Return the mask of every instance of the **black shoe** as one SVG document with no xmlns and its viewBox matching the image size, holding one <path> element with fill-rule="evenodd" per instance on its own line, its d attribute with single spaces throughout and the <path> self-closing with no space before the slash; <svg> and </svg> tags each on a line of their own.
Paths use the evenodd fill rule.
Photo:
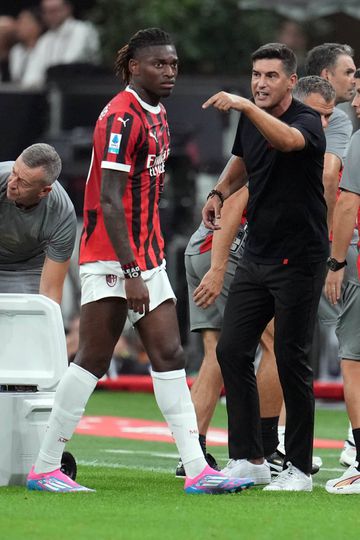
<svg viewBox="0 0 360 540">
<path fill-rule="evenodd" d="M 178 478 L 185 478 L 186 476 L 184 466 L 181 459 L 179 459 L 178 465 L 177 465 L 175 473 L 175 477 Z M 215 459 L 211 454 L 207 453 L 205 456 L 207 462 L 210 467 L 217 471 L 221 471 Z"/>
<path fill-rule="evenodd" d="M 269 456 L 266 457 L 267 462 L 269 463 L 270 467 L 271 476 L 274 477 L 278 475 L 283 470 L 284 458 L 285 457 L 282 453 L 277 450 L 274 453 Z"/>
<path fill-rule="evenodd" d="M 276 477 L 283 469 L 284 460 L 285 456 L 278 450 L 277 449 L 274 453 L 267 457 L 266 458 L 266 459 L 270 466 L 270 470 L 271 474 L 272 477 Z M 313 462 L 312 465 L 311 475 L 313 475 L 319 472 L 320 468 L 317 464 Z"/>
</svg>

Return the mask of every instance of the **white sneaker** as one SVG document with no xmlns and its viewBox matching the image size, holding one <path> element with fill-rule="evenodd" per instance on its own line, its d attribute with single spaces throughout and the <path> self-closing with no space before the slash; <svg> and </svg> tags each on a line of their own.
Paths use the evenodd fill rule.
<svg viewBox="0 0 360 540">
<path fill-rule="evenodd" d="M 225 468 L 221 471 L 225 476 L 230 477 L 243 477 L 249 478 L 253 480 L 255 485 L 265 484 L 269 484 L 271 480 L 271 476 L 270 467 L 266 460 L 261 464 L 254 464 L 246 459 L 241 459 L 237 460 L 233 459 L 230 459 L 227 464 Z"/>
<path fill-rule="evenodd" d="M 264 488 L 264 490 L 271 491 L 312 491 L 312 477 L 308 476 L 296 467 L 291 464 L 291 462 L 287 462 L 287 468 L 278 475 L 269 485 Z"/>
<path fill-rule="evenodd" d="M 357 468 L 359 463 L 355 461 L 354 465 L 349 467 L 344 473 L 341 477 L 331 480 L 326 483 L 326 491 L 333 494 L 360 494 L 360 472 Z"/>
<path fill-rule="evenodd" d="M 355 464 L 356 456 L 356 448 L 354 443 L 349 440 L 345 440 L 343 449 L 340 456 L 339 460 L 340 464 L 346 467 L 349 467 L 354 465 Z"/>
</svg>

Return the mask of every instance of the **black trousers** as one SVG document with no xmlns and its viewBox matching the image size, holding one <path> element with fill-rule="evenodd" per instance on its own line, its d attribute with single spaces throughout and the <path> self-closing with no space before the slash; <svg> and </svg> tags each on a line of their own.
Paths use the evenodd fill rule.
<svg viewBox="0 0 360 540">
<path fill-rule="evenodd" d="M 225 385 L 227 404 L 229 440 L 229 457 L 235 459 L 263 457 L 259 404 L 254 367 L 255 352 L 261 335 L 269 321 L 275 316 L 275 330 L 274 343 L 276 359 L 286 407 L 286 429 L 285 438 L 286 456 L 285 463 L 289 461 L 305 473 L 309 473 L 311 469 L 313 441 L 314 417 L 313 373 L 308 361 L 318 306 L 326 271 L 326 262 L 308 263 L 297 265 L 265 265 L 243 260 L 239 264 L 228 297 L 217 353 Z"/>
</svg>

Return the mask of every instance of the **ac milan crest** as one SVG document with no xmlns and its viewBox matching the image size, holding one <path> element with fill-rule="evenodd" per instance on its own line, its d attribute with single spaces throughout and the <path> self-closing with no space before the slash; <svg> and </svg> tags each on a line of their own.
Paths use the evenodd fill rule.
<svg viewBox="0 0 360 540">
<path fill-rule="evenodd" d="M 106 282 L 109 287 L 114 287 L 116 285 L 117 281 L 117 276 L 112 274 L 108 274 L 107 276 L 106 274 Z"/>
</svg>

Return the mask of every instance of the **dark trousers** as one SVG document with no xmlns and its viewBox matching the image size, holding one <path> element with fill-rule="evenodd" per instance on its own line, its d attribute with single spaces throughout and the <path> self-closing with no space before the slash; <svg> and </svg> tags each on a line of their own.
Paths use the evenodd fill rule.
<svg viewBox="0 0 360 540">
<path fill-rule="evenodd" d="M 229 441 L 229 457 L 235 459 L 255 459 L 263 456 L 258 395 L 254 370 L 254 357 L 261 335 L 269 321 L 275 316 L 275 330 L 274 343 L 276 359 L 286 407 L 286 429 L 285 438 L 286 456 L 285 463 L 289 461 L 305 473 L 309 473 L 311 469 L 313 440 L 314 416 L 313 373 L 308 361 L 318 306 L 325 275 L 325 262 L 296 265 L 265 265 L 242 260 L 239 264 L 229 294 L 224 316 L 223 325 L 217 349 L 218 358 L 224 380 L 227 402 Z"/>
</svg>

